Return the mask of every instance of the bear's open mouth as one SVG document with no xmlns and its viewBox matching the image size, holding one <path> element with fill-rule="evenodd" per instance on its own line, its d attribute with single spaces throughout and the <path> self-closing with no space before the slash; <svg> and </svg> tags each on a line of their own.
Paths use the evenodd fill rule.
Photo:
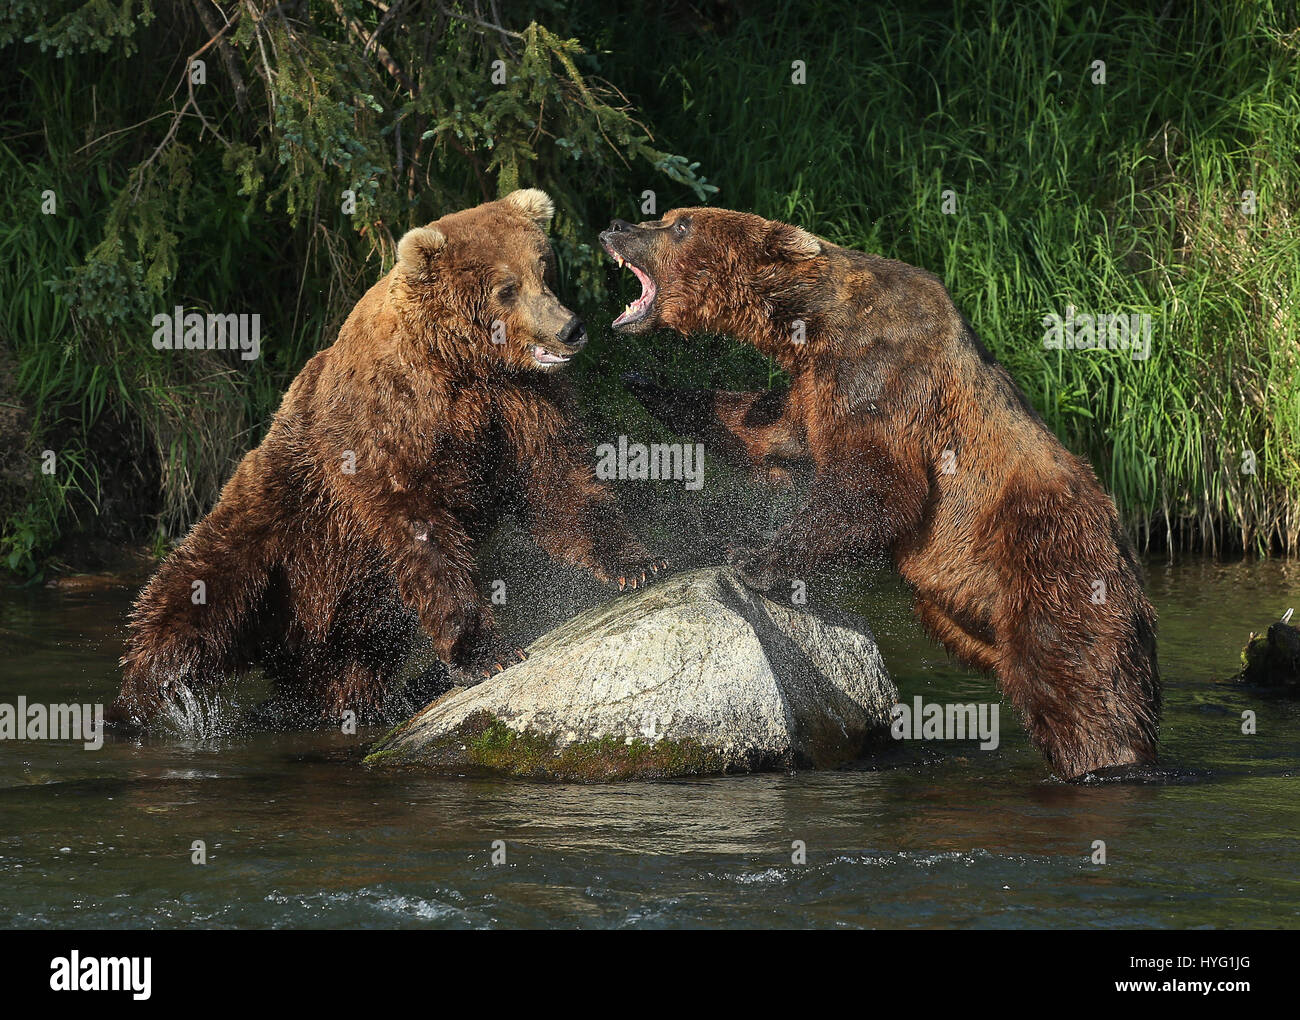
<svg viewBox="0 0 1300 1020">
<path fill-rule="evenodd" d="M 648 314 L 656 296 L 656 287 L 654 281 L 647 272 L 616 252 L 606 243 L 606 250 L 620 268 L 628 268 L 635 274 L 642 287 L 642 293 L 636 300 L 630 303 L 612 323 L 615 328 L 641 320 Z"/>
<path fill-rule="evenodd" d="M 548 351 L 540 345 L 534 345 L 532 349 L 532 355 L 537 363 L 543 365 L 561 365 L 566 363 L 571 360 L 572 355 L 561 355 Z"/>
</svg>

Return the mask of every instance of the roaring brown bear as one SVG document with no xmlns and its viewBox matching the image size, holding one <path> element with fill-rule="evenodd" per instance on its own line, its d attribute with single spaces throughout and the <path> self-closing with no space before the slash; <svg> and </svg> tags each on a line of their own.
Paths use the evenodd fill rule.
<svg viewBox="0 0 1300 1020">
<path fill-rule="evenodd" d="M 897 261 L 836 246 L 793 226 L 719 208 L 676 209 L 661 220 L 634 225 L 617 220 L 600 237 L 607 252 L 640 279 L 643 293 L 614 322 L 621 330 L 730 333 L 775 360 L 791 377 L 784 392 L 672 391 L 635 379 L 631 388 L 664 423 L 769 478 L 784 478 L 791 464 L 812 471 L 808 504 L 762 548 L 733 552 L 733 565 L 748 584 L 763 591 L 820 565 L 886 552 L 916 593 L 916 613 L 928 631 L 962 662 L 995 675 L 1057 775 L 1070 780 L 1102 768 L 1155 762 L 1160 702 L 1153 609 L 1143 592 L 1140 567 L 1108 498 L 1088 464 L 1067 452 L 975 335 L 935 275 Z"/>
<path fill-rule="evenodd" d="M 181 691 L 211 691 L 223 679 L 260 662 L 276 680 L 281 698 L 305 707 L 319 720 L 338 719 L 345 710 L 374 716 L 411 644 L 416 619 L 441 658 L 471 675 L 498 669 L 520 653 L 502 644 L 476 573 L 476 551 L 506 509 L 525 514 L 534 538 L 551 557 L 586 567 L 606 584 L 635 587 L 662 565 L 624 531 L 611 491 L 597 482 L 558 371 L 586 344 L 583 324 L 553 294 L 554 258 L 545 233 L 554 209 L 546 194 L 531 188 L 412 230 L 399 241 L 396 266 L 359 301 L 331 347 L 313 356 L 289 388 L 263 442 L 242 460 L 216 505 L 163 564 L 133 606 L 122 690 L 109 715 L 117 721 L 145 723 Z"/>
</svg>

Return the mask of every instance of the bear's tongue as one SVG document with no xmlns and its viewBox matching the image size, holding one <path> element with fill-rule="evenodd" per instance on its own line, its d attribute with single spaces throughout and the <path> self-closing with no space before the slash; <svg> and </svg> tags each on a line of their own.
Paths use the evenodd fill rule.
<svg viewBox="0 0 1300 1020">
<path fill-rule="evenodd" d="M 561 364 L 567 363 L 570 359 L 570 356 L 557 355 L 547 351 L 539 345 L 534 345 L 532 353 L 537 362 L 544 365 Z"/>
<path fill-rule="evenodd" d="M 630 262 L 624 261 L 625 265 L 636 275 L 642 286 L 642 293 L 634 302 L 630 303 L 618 317 L 613 321 L 612 326 L 618 326 L 633 321 L 643 316 L 654 299 L 656 291 L 655 286 L 649 275 Z"/>
</svg>

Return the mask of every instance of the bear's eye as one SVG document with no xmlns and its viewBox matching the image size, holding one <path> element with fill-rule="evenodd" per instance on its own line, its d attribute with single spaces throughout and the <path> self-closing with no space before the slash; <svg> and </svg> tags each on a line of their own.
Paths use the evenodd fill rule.
<svg viewBox="0 0 1300 1020">
<path fill-rule="evenodd" d="M 673 229 L 675 238 L 679 238 L 683 237 L 689 232 L 689 220 L 685 219 L 681 219 L 675 224 Z"/>
<path fill-rule="evenodd" d="M 496 294 L 499 301 L 506 303 L 513 301 L 517 292 L 517 286 L 513 283 L 505 283 L 497 287 Z"/>
</svg>

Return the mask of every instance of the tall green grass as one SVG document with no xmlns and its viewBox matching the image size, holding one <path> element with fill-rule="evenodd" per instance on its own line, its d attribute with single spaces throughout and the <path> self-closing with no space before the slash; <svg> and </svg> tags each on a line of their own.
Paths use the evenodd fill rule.
<svg viewBox="0 0 1300 1020">
<path fill-rule="evenodd" d="M 699 158 L 720 190 L 716 203 L 802 224 L 838 243 L 895 256 L 939 273 L 974 326 L 1067 445 L 1090 458 L 1113 492 L 1130 527 L 1151 544 L 1295 551 L 1300 535 L 1300 334 L 1294 299 L 1300 274 L 1300 25 L 1294 5 L 1269 2 L 1195 5 L 975 2 L 922 6 L 818 0 L 812 3 L 747 5 L 745 20 L 683 32 L 682 15 L 647 5 L 641 17 L 605 27 L 582 21 L 607 50 L 605 67 L 652 116 L 666 144 Z M 1154 323 L 1151 359 L 1137 362 L 1124 351 L 1045 351 L 1043 316 L 1070 306 L 1093 313 L 1150 313 Z M 761 368 L 725 358 L 721 363 L 734 384 L 763 383 Z M 685 354 L 662 342 L 637 346 L 637 357 L 663 356 L 670 370 Z M 790 84 L 794 60 L 806 62 L 807 85 Z M 956 215 L 941 212 L 941 192 L 956 191 Z M 1095 60 L 1105 61 L 1106 85 L 1090 81 Z M 1257 195 L 1255 216 L 1240 211 L 1246 190 Z M 1241 471 L 1247 449 L 1256 457 L 1256 474 Z"/>
<path fill-rule="evenodd" d="M 0 560 L 13 571 L 32 574 L 65 530 L 96 530 L 102 510 L 111 515 L 128 499 L 110 498 L 105 508 L 106 486 L 116 496 L 148 484 L 160 467 L 164 474 L 163 520 L 174 525 L 187 520 L 224 478 L 237 438 L 227 432 L 244 430 L 244 401 L 220 367 L 181 358 L 179 365 L 162 364 L 150 346 L 146 320 L 131 307 L 122 281 L 97 281 L 121 303 L 113 329 L 77 315 L 77 301 L 57 286 L 98 242 L 108 196 L 124 184 L 126 166 L 112 139 L 87 156 L 81 145 L 110 129 L 85 102 L 95 70 L 66 63 L 50 67 L 55 73 L 23 74 L 17 101 L 44 113 L 38 118 L 15 120 L 11 104 L 0 144 L 0 170 L 6 182 L 0 200 L 0 334 L 12 346 L 17 366 L 16 388 L 31 414 L 36 449 L 50 449 L 58 456 L 55 475 L 41 475 L 38 462 L 30 464 L 32 482 L 0 536 Z M 132 110 L 128 79 L 106 76 L 96 85 L 95 108 L 115 114 Z M 53 215 L 40 212 L 45 191 L 54 191 L 57 207 Z M 142 522 L 130 521 L 106 530 L 120 537 Z"/>
<path fill-rule="evenodd" d="M 897 4 L 818 0 L 733 6 L 647 3 L 616 19 L 598 4 L 543 5 L 510 18 L 535 17 L 588 47 L 577 68 L 620 87 L 666 151 L 686 154 L 720 188 L 716 203 L 800 223 L 834 241 L 903 259 L 941 274 L 969 319 L 1069 447 L 1094 462 L 1132 529 L 1150 544 L 1294 551 L 1300 538 L 1300 341 L 1293 298 L 1300 269 L 1300 32 L 1293 7 L 1267 1 L 1227 5 L 1016 3 Z M 7 76 L 0 114 L 0 342 L 12 346 L 22 402 L 33 412 L 35 449 L 56 448 L 65 470 L 54 479 L 38 477 L 0 527 L 0 562 L 31 573 L 63 534 L 118 524 L 118 534 L 174 536 L 209 506 L 235 459 L 258 439 L 290 378 L 314 351 L 332 340 L 343 312 L 381 268 L 370 240 L 240 193 L 240 179 L 205 149 L 184 165 L 167 228 L 176 238 L 168 305 L 261 313 L 264 357 L 252 366 L 232 358 L 170 358 L 153 350 L 139 280 L 75 275 L 105 236 L 105 214 L 161 131 L 125 130 L 155 115 L 172 81 L 185 13 L 136 37 L 141 48 L 36 60 Z M 639 219 L 642 190 L 657 186 L 661 209 L 693 200 L 691 190 L 633 163 L 605 165 L 596 189 L 576 158 L 568 212 L 557 219 L 557 249 L 570 278 L 562 295 L 592 323 L 594 341 L 578 372 L 596 425 L 640 418 L 617 379 L 625 369 L 654 367 L 685 385 L 761 386 L 775 381 L 772 366 L 724 338 L 617 337 L 598 328 L 612 316 L 591 280 L 593 235 L 613 215 Z M 1151 359 L 1135 362 L 1125 352 L 1044 350 L 1042 317 L 1071 305 L 1088 312 L 1151 313 L 1155 326 Z M 429 169 L 444 191 L 470 175 L 450 152 Z M 61 215 L 36 214 L 43 189 L 57 191 Z M 1089 82 L 1092 61 L 1105 60 L 1107 84 Z M 793 60 L 806 62 L 807 85 L 790 83 Z M 1239 211 L 1244 190 L 1257 194 L 1255 216 Z M 956 215 L 941 212 L 942 191 L 957 193 Z M 621 185 L 627 198 L 606 209 L 603 197 Z M 1257 473 L 1242 473 L 1243 450 L 1255 453 Z"/>
<path fill-rule="evenodd" d="M 0 342 L 12 348 L 16 377 L 5 381 L 30 412 L 34 446 L 15 454 L 29 462 L 30 487 L 0 500 L 0 568 L 32 576 L 66 536 L 81 533 L 159 544 L 176 538 L 210 506 L 240 455 L 257 442 L 290 379 L 339 324 L 368 268 L 358 250 L 330 251 L 309 236 L 309 227 L 240 194 L 241 180 L 209 153 L 172 177 L 181 211 L 168 226 L 176 232 L 175 265 L 164 301 L 149 299 L 137 276 L 84 271 L 88 256 L 105 242 L 105 222 L 115 198 L 129 185 L 129 172 L 158 138 L 128 130 L 154 115 L 157 96 L 139 80 L 161 85 L 170 41 L 146 36 L 146 53 L 129 54 L 117 47 L 73 60 L 42 59 L 14 71 L 0 105 L 0 258 Z M 262 315 L 262 356 L 255 364 L 221 352 L 187 351 L 182 357 L 152 349 L 151 315 L 174 304 L 205 310 L 245 310 Z M 35 455 L 46 448 L 59 455 L 55 476 L 41 475 Z M 40 211 L 44 192 L 54 191 L 58 208 L 49 216 Z"/>
</svg>

